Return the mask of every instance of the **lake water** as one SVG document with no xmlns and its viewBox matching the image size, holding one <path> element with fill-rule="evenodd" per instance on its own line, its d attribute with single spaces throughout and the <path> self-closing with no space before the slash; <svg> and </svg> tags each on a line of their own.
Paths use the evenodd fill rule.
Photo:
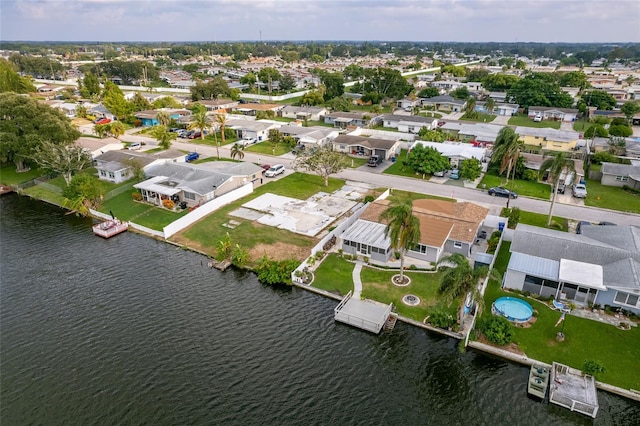
<svg viewBox="0 0 640 426">
<path fill-rule="evenodd" d="M 336 302 L 296 288 L 274 288 L 261 285 L 253 274 L 232 270 L 223 273 L 208 268 L 205 257 L 129 232 L 105 241 L 91 234 L 91 220 L 66 215 L 58 208 L 13 195 L 0 198 L 0 350 L 1 364 L 0 417 L 2 425 L 179 424 L 279 425 L 372 424 L 423 425 L 636 425 L 640 424 L 640 404 L 599 391 L 600 410 L 596 420 L 526 397 L 527 368 L 472 351 L 460 354 L 457 341 L 399 323 L 393 333 L 377 336 L 334 322 L 333 312 Z"/>
</svg>

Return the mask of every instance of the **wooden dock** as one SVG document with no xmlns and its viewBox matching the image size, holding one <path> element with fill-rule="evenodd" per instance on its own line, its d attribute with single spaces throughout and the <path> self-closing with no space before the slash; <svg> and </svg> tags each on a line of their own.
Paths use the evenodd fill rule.
<svg viewBox="0 0 640 426">
<path fill-rule="evenodd" d="M 232 264 L 231 260 L 225 259 L 221 261 L 213 260 L 212 260 L 208 263 L 208 267 L 217 269 L 221 271 L 224 271 L 229 268 Z"/>
<path fill-rule="evenodd" d="M 0 195 L 3 195 L 9 193 L 14 192 L 14 190 L 12 187 L 4 185 L 0 185 Z"/>
</svg>

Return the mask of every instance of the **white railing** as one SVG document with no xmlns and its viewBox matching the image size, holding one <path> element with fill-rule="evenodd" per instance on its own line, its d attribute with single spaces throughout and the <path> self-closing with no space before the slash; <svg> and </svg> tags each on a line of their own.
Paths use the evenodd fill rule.
<svg viewBox="0 0 640 426">
<path fill-rule="evenodd" d="M 344 306 L 352 296 L 352 291 L 349 291 L 341 301 L 334 309 L 334 313 L 337 315 L 339 312 Z"/>
</svg>

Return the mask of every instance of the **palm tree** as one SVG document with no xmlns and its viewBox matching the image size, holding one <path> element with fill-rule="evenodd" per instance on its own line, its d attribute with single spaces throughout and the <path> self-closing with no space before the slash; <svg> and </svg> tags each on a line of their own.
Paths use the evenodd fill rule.
<svg viewBox="0 0 640 426">
<path fill-rule="evenodd" d="M 467 117 L 472 118 L 475 114 L 476 99 L 472 96 L 469 96 L 466 101 L 465 112 Z"/>
<path fill-rule="evenodd" d="M 485 107 L 487 114 L 493 114 L 493 110 L 495 107 L 495 100 L 492 98 L 487 98 L 485 102 Z"/>
<path fill-rule="evenodd" d="M 205 136 L 205 130 L 211 128 L 211 122 L 209 116 L 207 116 L 206 110 L 202 109 L 198 109 L 193 112 L 192 116 L 192 120 L 188 127 L 190 130 L 197 129 L 200 131 L 201 139 L 204 140 Z"/>
<path fill-rule="evenodd" d="M 169 124 L 171 119 L 169 115 L 166 111 L 159 111 L 157 114 L 156 118 L 159 124 L 163 126 L 168 127 Z"/>
<path fill-rule="evenodd" d="M 575 164 L 573 160 L 566 157 L 564 153 L 560 152 L 552 154 L 545 154 L 546 160 L 544 160 L 540 168 L 540 173 L 543 173 L 548 170 L 548 173 L 554 183 L 552 194 L 552 198 L 547 221 L 547 227 L 549 227 L 551 223 L 553 210 L 562 174 L 566 175 L 575 172 Z"/>
<path fill-rule="evenodd" d="M 176 139 L 176 133 L 170 131 L 166 126 L 162 125 L 158 125 L 153 127 L 150 133 L 157 141 L 158 139 L 158 145 L 165 150 L 170 148 L 172 140 Z"/>
<path fill-rule="evenodd" d="M 413 215 L 411 199 L 405 202 L 395 201 L 380 215 L 380 219 L 384 221 L 388 221 L 385 231 L 385 236 L 391 239 L 391 248 L 400 252 L 400 270 L 399 283 L 405 282 L 403 273 L 404 267 L 404 258 L 406 251 L 413 248 L 419 243 L 421 235 L 420 230 L 420 222 L 418 218 Z"/>
<path fill-rule="evenodd" d="M 437 262 L 438 266 L 446 266 L 442 276 L 442 280 L 438 291 L 446 303 L 450 305 L 453 301 L 471 292 L 476 303 L 481 303 L 483 299 L 478 290 L 478 282 L 487 275 L 487 267 L 477 269 L 473 268 L 466 257 L 462 254 L 456 253 L 442 258 Z"/>
<path fill-rule="evenodd" d="M 523 147 L 523 142 L 519 139 L 519 135 L 510 127 L 504 127 L 499 133 L 494 144 L 493 157 L 494 162 L 500 161 L 500 175 L 507 169 L 507 181 L 509 180 L 509 176 L 512 168 L 517 162 L 521 148 Z"/>
<path fill-rule="evenodd" d="M 244 158 L 244 146 L 238 143 L 235 143 L 232 147 L 230 151 L 230 155 L 231 159 L 235 159 L 237 156 L 240 161 Z"/>
<path fill-rule="evenodd" d="M 225 126 L 227 122 L 227 116 L 226 112 L 222 111 L 223 112 L 216 113 L 214 117 L 215 122 L 218 126 L 220 130 L 221 134 L 222 145 L 226 144 L 225 143 Z"/>
</svg>

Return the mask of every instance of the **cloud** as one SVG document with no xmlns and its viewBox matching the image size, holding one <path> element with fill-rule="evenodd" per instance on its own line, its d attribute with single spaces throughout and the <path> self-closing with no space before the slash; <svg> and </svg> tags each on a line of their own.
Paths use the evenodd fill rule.
<svg viewBox="0 0 640 426">
<path fill-rule="evenodd" d="M 257 40 L 262 30 L 263 39 L 284 40 L 406 40 L 429 41 L 554 41 L 577 42 L 640 41 L 640 2 L 621 0 L 544 1 L 492 0 L 461 1 L 453 0 L 388 0 L 384 1 L 336 0 L 181 0 L 128 0 L 2 0 L 0 11 L 0 37 L 4 40 L 161 41 L 240 40 Z"/>
</svg>

